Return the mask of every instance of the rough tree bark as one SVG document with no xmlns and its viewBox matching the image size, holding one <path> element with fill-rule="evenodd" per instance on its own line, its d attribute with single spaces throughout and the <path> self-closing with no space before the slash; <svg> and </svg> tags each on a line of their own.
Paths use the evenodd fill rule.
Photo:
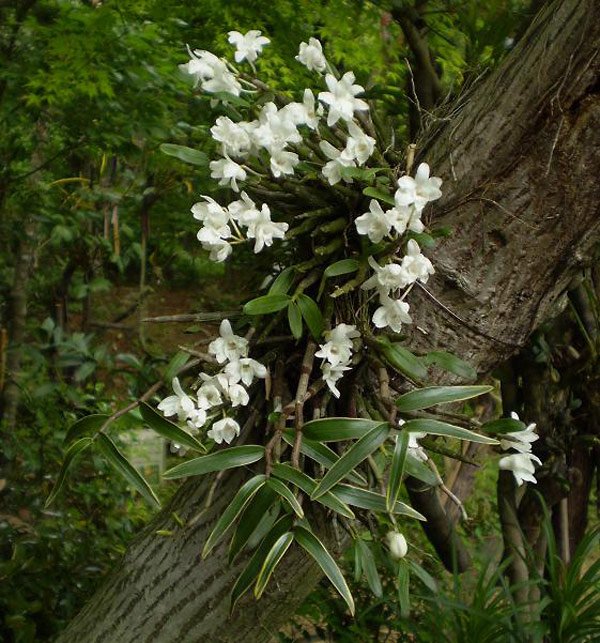
<svg viewBox="0 0 600 643">
<path fill-rule="evenodd" d="M 412 338 L 414 348 L 445 348 L 472 362 L 482 375 L 517 351 L 526 341 L 532 330 L 559 310 L 571 280 L 600 236 L 600 185 L 596 179 L 600 166 L 600 1 L 560 0 L 545 8 L 497 72 L 466 96 L 420 147 L 437 175 L 446 178 L 445 197 L 435 210 L 437 222 L 451 227 L 454 234 L 435 250 L 436 274 L 427 287 L 437 301 L 424 291 L 415 288 L 410 301 L 417 329 Z M 276 575 L 276 589 L 255 604 L 248 599 L 230 620 L 226 597 L 239 567 L 228 568 L 224 547 L 203 562 L 200 555 L 204 539 L 212 523 L 240 482 L 234 475 L 219 486 L 214 504 L 202 519 L 170 539 L 155 535 L 157 529 L 173 526 L 169 517 L 172 510 L 189 519 L 202 505 L 206 482 L 191 480 L 185 484 L 167 509 L 138 537 L 111 578 L 61 636 L 58 643 L 144 642 L 189 643 L 200 641 L 269 641 L 319 577 L 310 563 L 297 552 L 283 560 Z"/>
</svg>

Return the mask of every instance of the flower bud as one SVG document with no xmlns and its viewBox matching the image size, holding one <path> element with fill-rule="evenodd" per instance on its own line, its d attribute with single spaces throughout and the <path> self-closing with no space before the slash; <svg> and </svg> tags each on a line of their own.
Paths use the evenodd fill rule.
<svg viewBox="0 0 600 643">
<path fill-rule="evenodd" d="M 386 543 L 390 551 L 392 557 L 397 560 L 404 558 L 406 556 L 408 549 L 408 545 L 404 536 L 400 532 L 389 531 L 386 536 Z"/>
</svg>

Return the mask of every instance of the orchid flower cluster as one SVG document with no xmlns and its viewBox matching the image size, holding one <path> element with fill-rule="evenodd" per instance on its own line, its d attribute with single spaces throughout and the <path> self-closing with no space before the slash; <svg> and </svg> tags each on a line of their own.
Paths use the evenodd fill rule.
<svg viewBox="0 0 600 643">
<path fill-rule="evenodd" d="M 536 424 L 531 422 L 524 430 L 505 434 L 500 441 L 500 447 L 506 451 L 513 449 L 516 453 L 501 458 L 499 462 L 499 468 L 503 470 L 512 471 L 518 486 L 521 486 L 525 482 L 530 482 L 535 484 L 537 481 L 534 475 L 535 469 L 534 462 L 541 466 L 542 464 L 541 460 L 532 453 L 532 443 L 540 438 L 535 432 Z M 511 416 L 513 420 L 520 421 L 518 414 L 512 411 Z"/>
<path fill-rule="evenodd" d="M 317 100 L 311 88 L 304 89 L 302 102 L 286 101 L 279 107 L 272 101 L 256 107 L 256 119 L 234 121 L 228 116 L 219 116 L 210 131 L 222 157 L 210 163 L 211 176 L 221 185 L 241 194 L 239 198 L 224 207 L 207 195 L 192 207 L 192 215 L 203 224 L 196 235 L 214 262 L 223 262 L 232 253 L 232 245 L 254 239 L 254 252 L 258 253 L 279 239 L 285 243 L 290 226 L 286 221 L 274 221 L 268 203 L 256 204 L 240 184 L 249 180 L 249 190 L 258 176 L 269 181 L 293 178 L 304 154 L 309 164 L 320 164 L 322 181 L 333 187 L 340 182 L 353 183 L 355 175 L 347 169 L 364 167 L 377 150 L 377 140 L 358 124 L 375 133 L 367 118 L 370 106 L 358 96 L 364 92 L 350 70 L 338 79 L 324 56 L 321 42 L 311 37 L 308 43 L 301 43 L 296 59 L 309 70 L 323 74 L 327 91 L 318 91 Z M 393 207 L 384 210 L 378 199 L 372 199 L 368 211 L 353 220 L 358 235 L 367 237 L 372 244 L 395 239 L 407 233 L 422 233 L 425 227 L 422 220 L 423 210 L 428 203 L 441 197 L 442 179 L 430 176 L 429 165 L 421 163 L 414 176 L 402 176 L 397 181 Z M 409 239 L 404 256 L 388 256 L 379 264 L 372 255 L 367 260 L 374 273 L 360 286 L 365 290 L 374 290 L 380 304 L 372 314 L 372 322 L 377 329 L 389 328 L 396 333 L 412 322 L 405 296 L 417 280 L 425 284 L 434 270 L 430 260 L 423 255 L 416 239 Z M 193 76 L 204 91 L 213 94 L 226 93 L 238 97 L 243 92 L 250 94 L 257 89 L 256 81 L 248 81 L 229 62 L 203 50 L 189 50 L 190 60 L 181 66 L 183 71 Z M 355 327 L 342 324 L 329 332 L 318 356 L 323 356 L 323 376 L 333 395 L 340 396 L 336 383 L 350 369 L 352 340 L 359 335 Z M 244 34 L 229 32 L 229 42 L 236 46 L 235 63 L 246 60 L 252 65 L 269 41 L 256 29 Z M 326 126 L 321 122 L 326 110 Z M 263 173 L 269 171 L 272 179 Z M 340 357 L 330 351 L 339 351 Z"/>
<path fill-rule="evenodd" d="M 201 384 L 196 393 L 195 399 L 184 392 L 177 377 L 173 378 L 172 384 L 174 395 L 167 397 L 159 403 L 158 408 L 167 417 L 176 415 L 180 422 L 186 422 L 190 433 L 195 434 L 209 422 L 213 420 L 212 427 L 207 432 L 207 437 L 219 444 L 223 442 L 230 444 L 240 433 L 239 423 L 234 419 L 225 415 L 224 407 L 228 402 L 232 408 L 248 405 L 249 401 L 248 389 L 255 379 L 265 379 L 267 374 L 266 367 L 258 361 L 248 357 L 248 340 L 234 334 L 230 322 L 225 318 L 220 324 L 220 336 L 209 344 L 208 351 L 219 364 L 224 364 L 223 369 L 215 375 L 200 373 Z M 224 417 L 217 421 L 213 421 L 220 410 Z"/>
</svg>

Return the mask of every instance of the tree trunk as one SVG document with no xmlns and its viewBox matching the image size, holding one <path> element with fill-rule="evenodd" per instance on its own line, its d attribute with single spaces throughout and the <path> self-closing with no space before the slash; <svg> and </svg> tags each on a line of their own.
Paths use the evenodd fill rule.
<svg viewBox="0 0 600 643">
<path fill-rule="evenodd" d="M 500 68 L 469 94 L 425 141 L 423 157 L 446 182 L 446 196 L 435 210 L 436 223 L 452 227 L 453 234 L 435 250 L 436 273 L 425 289 L 414 288 L 410 300 L 415 323 L 412 344 L 416 349 L 444 348 L 471 362 L 483 375 L 522 347 L 533 329 L 559 310 L 570 282 L 600 237 L 600 185 L 596 179 L 600 166 L 600 88 L 599 78 L 600 2 L 591 0 L 560 0 L 545 8 Z M 279 564 L 274 591 L 256 604 L 250 599 L 228 620 L 227 595 L 241 566 L 227 567 L 224 547 L 203 562 L 200 553 L 207 533 L 240 481 L 234 474 L 215 493 L 216 501 L 202 520 L 169 538 L 156 535 L 156 529 L 173 528 L 172 510 L 189 520 L 203 503 L 204 481 L 188 480 L 172 502 L 136 540 L 111 578 L 57 641 L 61 643 L 99 643 L 103 641 L 179 643 L 202 641 L 269 641 L 320 577 L 311 563 L 296 549 Z"/>
</svg>

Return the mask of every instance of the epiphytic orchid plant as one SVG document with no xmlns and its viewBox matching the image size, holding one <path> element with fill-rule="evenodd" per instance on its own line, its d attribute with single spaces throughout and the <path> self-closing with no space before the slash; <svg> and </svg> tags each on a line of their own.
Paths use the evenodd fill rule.
<svg viewBox="0 0 600 643">
<path fill-rule="evenodd" d="M 201 225 L 196 236 L 214 262 L 226 261 L 236 245 L 250 243 L 255 253 L 274 251 L 267 292 L 245 304 L 239 329 L 250 322 L 244 336 L 224 317 L 207 353 L 179 369 L 179 374 L 204 364 L 186 392 L 177 376 L 172 377 L 173 394 L 158 403 L 158 414 L 148 403 L 159 386 L 138 400 L 143 420 L 163 437 L 203 454 L 170 469 L 164 477 L 179 478 L 251 465 L 264 467 L 241 487 L 204 545 L 207 556 L 231 529 L 230 561 L 254 544 L 255 549 L 232 592 L 232 606 L 252 586 L 259 599 L 277 565 L 294 542 L 314 557 L 353 612 L 353 599 L 338 565 L 314 532 L 305 511 L 310 500 L 333 514 L 355 541 L 356 566 L 374 583 L 371 547 L 384 543 L 389 556 L 398 562 L 400 579 L 419 566 L 405 559 L 409 547 L 401 531 L 402 519 L 424 520 L 424 516 L 399 499 L 403 480 L 408 474 L 442 490 L 459 503 L 445 485 L 428 451 L 453 453 L 439 444 L 439 437 L 473 441 L 518 451 L 501 459 L 500 467 L 513 471 L 517 482 L 535 482 L 531 444 L 538 436 L 516 416 L 483 424 L 443 412 L 437 405 L 461 402 L 489 392 L 492 386 L 423 386 L 431 365 L 472 381 L 477 375 L 467 363 L 441 350 L 417 357 L 401 344 L 403 327 L 412 323 L 407 295 L 415 285 L 423 289 L 435 267 L 420 248 L 435 246 L 436 230 L 428 230 L 423 218 L 429 203 L 441 198 L 442 179 L 430 176 L 429 165 L 421 163 L 412 177 L 412 153 L 402 174 L 393 148 L 350 71 L 340 77 L 328 62 L 317 39 L 301 44 L 296 60 L 314 73 L 320 88 L 306 88 L 294 100 L 257 80 L 254 64 L 269 40 L 256 30 L 247 33 L 229 32 L 236 64 L 248 64 L 247 72 L 205 50 L 189 50 L 190 61 L 180 66 L 210 98 L 218 115 L 210 131 L 221 155 L 209 163 L 210 175 L 231 197 L 226 205 L 206 195 L 190 209 Z M 157 500 L 148 484 L 120 453 L 105 431 L 115 417 L 95 416 L 81 420 L 69 430 L 66 468 L 77 454 L 95 441 L 109 460 L 150 500 Z M 355 525 L 359 511 L 378 515 L 378 531 L 369 543 L 361 538 Z M 265 427 L 256 424 L 267 417 L 267 438 L 261 443 Z M 49 501 L 55 496 L 64 477 L 62 473 Z M 176 145 L 164 150 L 179 155 Z"/>
</svg>

